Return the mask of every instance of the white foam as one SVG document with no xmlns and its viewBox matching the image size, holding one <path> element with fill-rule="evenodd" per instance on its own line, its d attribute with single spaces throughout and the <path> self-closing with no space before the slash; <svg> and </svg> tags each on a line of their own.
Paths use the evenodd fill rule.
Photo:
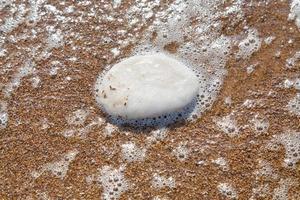
<svg viewBox="0 0 300 200">
<path fill-rule="evenodd" d="M 41 80 L 39 76 L 33 76 L 31 79 L 31 83 L 33 88 L 38 88 L 40 86 L 41 82 Z"/>
<path fill-rule="evenodd" d="M 252 189 L 252 194 L 249 200 L 254 200 L 261 199 L 259 198 L 265 199 L 265 198 L 270 192 L 270 188 L 268 184 L 264 184 L 266 185 L 260 185 Z"/>
<path fill-rule="evenodd" d="M 29 0 L 30 8 L 29 14 L 27 18 L 29 23 L 31 24 L 35 24 L 36 23 L 40 20 L 41 16 L 40 15 L 39 10 L 41 6 L 45 1 L 46 0 Z"/>
<path fill-rule="evenodd" d="M 19 87 L 23 78 L 34 73 L 35 69 L 35 63 L 31 62 L 32 61 L 28 61 L 22 66 L 21 66 L 13 76 L 10 82 L 7 83 L 4 88 L 3 91 L 6 97 L 10 97 L 13 92 Z"/>
<path fill-rule="evenodd" d="M 104 110 L 113 116 L 119 116 L 125 119 L 134 120 L 139 119 L 154 118 L 176 112 L 181 110 L 193 101 L 196 97 L 198 86 L 196 75 L 186 66 L 172 58 L 160 53 L 161 54 L 155 54 L 143 56 L 133 56 L 115 65 L 106 73 L 102 79 L 101 75 L 95 86 L 96 94 L 96 100 Z"/>
<path fill-rule="evenodd" d="M 77 128 L 78 125 L 74 125 L 73 123 L 72 128 L 68 128 L 59 133 L 58 134 L 62 135 L 67 138 L 74 137 L 85 138 L 88 133 L 95 127 L 99 127 L 103 125 L 104 124 L 104 120 L 100 117 L 96 117 L 95 119 L 85 126 L 83 127 Z M 82 126 L 83 124 L 79 125 Z"/>
<path fill-rule="evenodd" d="M 160 189 L 165 187 L 174 188 L 175 188 L 176 185 L 175 180 L 173 177 L 168 177 L 168 178 L 164 176 L 158 175 L 160 174 L 155 173 L 151 182 L 153 187 L 156 188 Z"/>
<path fill-rule="evenodd" d="M 250 74 L 254 71 L 255 67 L 255 65 L 251 65 L 247 67 L 247 73 Z"/>
<path fill-rule="evenodd" d="M 278 187 L 274 189 L 273 193 L 273 197 L 272 200 L 285 200 L 289 199 L 289 195 L 288 194 L 290 188 L 294 183 L 295 185 L 295 180 L 294 182 L 291 178 L 287 178 L 285 179 L 281 179 L 279 183 L 279 186 Z"/>
<path fill-rule="evenodd" d="M 286 62 L 286 68 L 290 69 L 295 67 L 298 66 L 299 66 L 300 62 L 300 51 L 299 51 L 295 53 L 292 57 L 287 59 Z"/>
<path fill-rule="evenodd" d="M 117 129 L 118 128 L 114 125 L 110 123 L 107 123 L 105 127 L 104 128 L 103 132 L 104 136 L 108 137 L 112 136 L 112 135 Z"/>
<path fill-rule="evenodd" d="M 61 30 L 58 29 L 53 32 L 50 32 L 47 40 L 49 50 L 50 49 L 60 47 L 63 43 L 64 42 L 63 39 L 63 35 Z"/>
<path fill-rule="evenodd" d="M 288 79 L 286 79 L 283 83 L 278 86 L 280 86 L 288 89 L 292 87 L 294 84 L 294 82 L 292 80 Z"/>
<path fill-rule="evenodd" d="M 266 179 L 270 180 L 275 179 L 275 181 L 278 177 L 278 175 L 274 170 L 270 163 L 264 160 L 259 160 L 258 163 L 258 169 L 254 171 L 255 176 L 256 174 L 256 179 L 259 180 L 260 180 L 262 176 L 263 177 Z"/>
<path fill-rule="evenodd" d="M 239 50 L 237 54 L 237 58 L 243 58 L 243 59 L 251 57 L 253 53 L 259 50 L 261 46 L 261 39 L 259 38 L 258 31 L 255 29 L 249 29 L 247 32 L 247 37 L 239 43 Z"/>
<path fill-rule="evenodd" d="M 300 29 L 300 0 L 292 0 L 290 5 L 291 9 L 290 7 L 290 13 L 288 17 L 288 20 L 294 20 L 297 27 Z"/>
<path fill-rule="evenodd" d="M 290 112 L 296 115 L 300 116 L 300 93 L 297 93 L 296 96 L 289 101 L 287 107 Z"/>
<path fill-rule="evenodd" d="M 167 197 L 155 196 L 152 200 L 171 200 Z"/>
<path fill-rule="evenodd" d="M 113 8 L 117 8 L 121 5 L 122 1 L 123 0 L 113 0 Z"/>
<path fill-rule="evenodd" d="M 164 140 L 166 138 L 168 129 L 166 128 L 162 128 L 158 129 L 151 131 L 150 136 L 149 136 L 146 138 L 147 142 L 147 144 L 148 146 L 155 142 Z"/>
<path fill-rule="evenodd" d="M 230 199 L 237 199 L 238 197 L 237 193 L 235 189 L 231 184 L 227 183 L 219 183 L 217 187 L 220 193 Z"/>
<path fill-rule="evenodd" d="M 89 110 L 85 109 L 78 109 L 76 110 L 67 116 L 66 119 L 69 125 L 74 125 L 78 126 L 79 125 L 83 125 L 86 119 L 89 114 Z"/>
<path fill-rule="evenodd" d="M 230 14 L 241 14 L 243 1 L 239 1 L 224 10 L 218 9 L 225 3 L 221 0 L 207 1 L 192 1 L 176 0 L 169 5 L 167 9 L 161 10 L 155 13 L 153 24 L 149 26 L 145 32 L 145 36 L 140 40 L 140 44 L 135 49 L 133 55 L 142 55 L 155 52 L 165 52 L 165 46 L 173 43 L 177 44 L 177 51 L 172 53 L 175 58 L 183 62 L 197 73 L 200 87 L 198 92 L 199 96 L 194 109 L 189 110 L 190 114 L 187 114 L 183 117 L 176 117 L 174 114 L 171 118 L 176 118 L 173 120 L 156 120 L 154 124 L 158 126 L 164 126 L 175 121 L 186 119 L 192 120 L 199 116 L 204 112 L 211 107 L 221 87 L 226 71 L 225 66 L 230 54 L 232 45 L 232 38 L 221 35 L 222 25 L 221 16 L 226 16 Z M 126 17 L 130 26 L 135 26 L 139 29 L 143 22 L 147 20 L 148 16 L 152 16 L 154 8 L 159 5 L 159 1 L 147 1 L 139 0 L 129 7 Z M 138 125 L 153 125 L 153 120 L 152 121 L 129 122 Z M 193 18 L 197 22 L 192 25 L 189 20 Z M 153 39 L 153 32 L 158 36 Z M 123 44 L 123 40 L 117 43 Z"/>
<path fill-rule="evenodd" d="M 54 175 L 62 179 L 65 177 L 68 171 L 70 163 L 74 160 L 79 151 L 75 150 L 74 150 L 67 152 L 59 161 L 51 162 L 53 163 L 48 163 L 42 166 L 40 170 L 34 171 L 31 173 L 32 175 L 35 179 L 39 177 L 45 172 L 49 171 L 50 172 Z"/>
<path fill-rule="evenodd" d="M 175 155 L 177 158 L 178 159 L 181 161 L 182 161 L 186 160 L 189 156 L 190 151 L 188 147 L 187 148 L 187 143 L 185 142 L 180 142 L 178 146 L 172 151 L 173 155 Z"/>
<path fill-rule="evenodd" d="M 232 137 L 237 136 L 239 133 L 239 127 L 233 115 L 229 114 L 230 115 L 224 116 L 225 117 L 215 119 L 214 121 L 220 130 L 221 130 L 229 136 Z"/>
<path fill-rule="evenodd" d="M 102 196 L 103 200 L 119 199 L 121 197 L 122 193 L 126 192 L 130 187 L 130 183 L 129 182 L 125 177 L 123 173 L 125 169 L 123 165 L 118 169 L 116 169 L 110 166 L 105 166 L 98 170 L 100 172 L 91 176 L 87 177 L 87 182 L 90 183 L 93 181 L 97 181 L 97 183 L 101 185 L 103 189 Z"/>
<path fill-rule="evenodd" d="M 228 163 L 226 159 L 222 157 L 220 157 L 214 160 L 212 160 L 212 163 L 214 163 L 218 165 L 223 171 L 228 171 L 229 168 Z"/>
<path fill-rule="evenodd" d="M 7 127 L 8 121 L 7 105 L 7 103 L 3 101 L 0 101 L 0 129 L 3 129 Z"/>
<path fill-rule="evenodd" d="M 56 76 L 58 72 L 59 68 L 60 67 L 54 66 L 50 68 L 49 73 L 50 76 Z"/>
<path fill-rule="evenodd" d="M 252 126 L 253 124 L 252 128 L 253 128 L 255 132 L 260 133 L 264 133 L 268 131 L 269 125 L 269 121 L 264 117 L 258 116 L 260 115 L 254 115 L 256 116 L 252 119 L 251 120 Z"/>
<path fill-rule="evenodd" d="M 264 42 L 268 45 L 269 45 L 277 38 L 274 36 L 270 36 L 266 38 L 265 37 Z"/>
<path fill-rule="evenodd" d="M 6 34 L 11 32 L 12 31 L 20 25 L 24 20 L 25 19 L 24 16 L 26 12 L 26 6 L 23 4 L 22 4 L 18 6 L 16 11 L 14 12 L 16 13 L 15 16 L 12 16 L 8 18 L 7 17 L 3 25 L 0 26 L 0 32 L 2 32 Z"/>
<path fill-rule="evenodd" d="M 8 5 L 12 3 L 12 0 L 0 0 L 0 11 Z"/>
<path fill-rule="evenodd" d="M 146 155 L 146 150 L 147 149 L 138 147 L 135 143 L 131 142 L 127 142 L 127 143 L 121 145 L 122 158 L 126 161 L 129 162 L 139 161 L 143 161 Z"/>
<path fill-rule="evenodd" d="M 273 142 L 281 144 L 285 147 L 285 155 L 284 164 L 286 167 L 290 167 L 295 168 L 297 162 L 299 162 L 300 158 L 300 132 L 290 131 L 287 132 L 282 134 L 275 137 L 275 141 Z"/>
</svg>

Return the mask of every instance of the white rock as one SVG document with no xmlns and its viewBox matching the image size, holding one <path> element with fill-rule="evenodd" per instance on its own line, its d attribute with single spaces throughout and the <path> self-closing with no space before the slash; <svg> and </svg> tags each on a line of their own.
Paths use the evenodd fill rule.
<svg viewBox="0 0 300 200">
<path fill-rule="evenodd" d="M 193 101 L 196 97 L 199 87 L 198 80 L 194 72 L 179 61 L 161 53 L 156 53 L 156 54 L 140 56 L 133 56 L 115 65 L 103 76 L 99 76 L 95 85 L 96 97 L 97 102 L 100 104 L 107 113 L 113 116 L 119 116 L 126 119 L 141 119 L 145 118 L 156 117 L 181 110 Z"/>
</svg>

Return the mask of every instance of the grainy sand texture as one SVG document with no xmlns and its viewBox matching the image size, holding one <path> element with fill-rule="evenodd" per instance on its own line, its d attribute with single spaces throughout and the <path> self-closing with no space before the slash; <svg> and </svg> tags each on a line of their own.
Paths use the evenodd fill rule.
<svg viewBox="0 0 300 200">
<path fill-rule="evenodd" d="M 300 200 L 300 12 L 300 0 L 294 0 L 103 0 L 72 0 L 68 1 L 50 0 L 0 0 L 0 199 L 62 199 L 205 200 L 233 199 L 248 200 Z M 115 125 L 100 108 L 95 99 L 94 86 L 98 76 L 105 70 L 109 70 L 113 65 L 128 57 L 157 51 L 167 53 L 201 72 L 203 90 L 197 109 L 189 120 L 177 122 L 165 127 L 155 128 L 140 128 Z"/>
</svg>

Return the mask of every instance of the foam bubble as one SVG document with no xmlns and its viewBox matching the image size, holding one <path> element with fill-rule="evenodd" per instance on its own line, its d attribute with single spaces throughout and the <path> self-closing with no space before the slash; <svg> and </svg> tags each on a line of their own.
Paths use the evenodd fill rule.
<svg viewBox="0 0 300 200">
<path fill-rule="evenodd" d="M 292 113 L 296 115 L 300 116 L 300 93 L 297 93 L 295 97 L 290 100 L 287 106 L 288 110 Z"/>
<path fill-rule="evenodd" d="M 300 29 L 300 0 L 295 0 L 291 1 L 291 3 L 290 8 L 291 6 L 289 17 L 288 15 L 288 20 L 294 20 L 297 27 Z"/>
<path fill-rule="evenodd" d="M 113 8 L 116 8 L 120 6 L 122 2 L 122 0 L 113 0 Z"/>
<path fill-rule="evenodd" d="M 72 123 L 69 124 L 73 124 L 71 128 L 66 129 L 59 133 L 57 134 L 60 134 L 67 138 L 72 137 L 76 137 L 85 138 L 88 133 L 95 127 L 98 126 L 98 127 L 104 124 L 104 120 L 100 117 L 96 117 L 95 119 L 85 126 L 80 128 L 77 127 L 79 124 L 78 125 L 76 120 L 75 119 L 76 124 Z M 80 127 L 81 126 L 84 124 L 82 123 L 80 123 Z"/>
<path fill-rule="evenodd" d="M 143 161 L 146 155 L 146 150 L 145 148 L 141 148 L 137 146 L 136 145 L 136 144 L 132 142 L 127 142 L 129 143 L 122 144 L 121 147 L 122 148 L 121 150 L 123 159 L 128 162 L 141 161 Z"/>
<path fill-rule="evenodd" d="M 28 61 L 22 66 L 21 66 L 13 76 L 10 82 L 9 82 L 5 85 L 4 90 L 3 90 L 6 97 L 10 97 L 13 92 L 19 87 L 23 78 L 34 73 L 35 69 L 35 63 L 31 62 L 32 61 Z"/>
<path fill-rule="evenodd" d="M 295 168 L 297 162 L 299 162 L 300 158 L 300 133 L 298 132 L 293 131 L 289 131 L 287 132 L 282 134 L 275 137 L 273 141 L 273 143 L 282 144 L 285 148 L 286 153 L 285 154 L 284 164 L 286 167 L 290 167 Z M 275 150 L 277 150 L 276 147 Z"/>
<path fill-rule="evenodd" d="M 29 0 L 30 8 L 29 14 L 27 18 L 28 22 L 28 24 L 34 24 L 38 22 L 41 16 L 40 15 L 39 10 L 41 6 L 45 1 L 46 0 Z"/>
<path fill-rule="evenodd" d="M 218 118 L 214 120 L 219 129 L 220 129 L 229 136 L 231 137 L 236 136 L 239 134 L 239 128 L 235 119 L 233 116 L 233 115 L 230 114 L 221 118 Z"/>
<path fill-rule="evenodd" d="M 70 125 L 74 125 L 78 126 L 79 125 L 83 125 L 86 119 L 89 114 L 89 111 L 85 109 L 79 109 L 75 111 L 70 114 L 66 117 L 67 123 Z"/>
<path fill-rule="evenodd" d="M 223 171 L 227 171 L 229 168 L 228 163 L 226 159 L 222 157 L 220 157 L 216 159 L 211 162 L 214 163 L 218 165 Z"/>
<path fill-rule="evenodd" d="M 270 163 L 264 160 L 259 160 L 258 163 L 258 168 L 259 169 L 255 170 L 254 174 L 256 175 L 256 179 L 259 180 L 260 180 L 262 176 L 263 177 L 269 179 L 276 179 L 278 178 L 278 174 L 276 173 L 275 172 Z"/>
<path fill-rule="evenodd" d="M 108 137 L 112 136 L 112 135 L 117 129 L 118 128 L 114 125 L 110 123 L 107 123 L 105 127 L 104 126 L 104 131 L 103 132 L 104 136 Z"/>
<path fill-rule="evenodd" d="M 62 31 L 58 29 L 59 30 L 56 30 L 52 32 L 52 31 L 50 32 L 47 40 L 48 46 L 49 49 L 56 48 L 62 45 L 63 43 L 63 36 Z"/>
<path fill-rule="evenodd" d="M 124 166 L 122 166 L 118 169 L 116 169 L 110 166 L 103 166 L 100 170 L 99 168 L 99 173 L 95 174 L 86 178 L 88 183 L 92 183 L 92 181 L 95 181 L 103 187 L 102 197 L 104 200 L 119 199 L 123 193 L 129 189 L 130 187 L 129 181 L 127 180 L 123 174 L 124 170 L 125 170 Z"/>
<path fill-rule="evenodd" d="M 6 18 L 6 19 L 3 25 L 0 26 L 0 32 L 2 32 L 6 34 L 12 31 L 20 25 L 24 20 L 25 19 L 24 16 L 26 12 L 26 6 L 24 4 L 20 4 L 22 5 L 19 5 L 15 13 L 15 16 L 9 17 L 11 18 Z"/>
<path fill-rule="evenodd" d="M 176 0 L 167 9 L 156 12 L 154 22 L 145 31 L 145 36 L 140 40 L 140 44 L 134 50 L 133 55 L 143 55 L 155 52 L 170 52 L 178 60 L 182 62 L 196 73 L 198 77 L 199 90 L 197 100 L 190 105 L 188 109 L 171 115 L 163 116 L 159 119 L 154 120 L 150 119 L 126 121 L 118 119 L 112 119 L 113 123 L 120 124 L 131 124 L 139 126 L 149 125 L 162 127 L 179 120 L 192 120 L 200 116 L 204 112 L 211 107 L 223 83 L 223 79 L 226 74 L 225 66 L 230 54 L 232 45 L 232 38 L 221 35 L 222 21 L 219 17 L 233 13 L 240 13 L 241 9 L 242 1 L 234 4 L 232 8 L 228 7 L 226 11 L 219 11 L 218 6 L 223 6 L 223 2 L 218 0 L 205 2 Z M 136 15 L 140 14 L 147 6 L 150 15 L 153 8 L 160 4 L 156 1 L 146 2 L 142 1 L 138 1 L 130 7 L 128 13 L 125 17 L 131 22 L 138 25 L 140 21 L 147 20 L 145 15 L 137 19 Z M 190 23 L 190 18 L 195 18 L 195 23 Z"/>
<path fill-rule="evenodd" d="M 287 59 L 286 62 L 286 67 L 289 69 L 294 68 L 294 67 L 299 65 L 300 59 L 300 51 L 299 51 L 295 53 L 292 57 Z"/>
<path fill-rule="evenodd" d="M 0 101 L 0 129 L 3 129 L 7 127 L 8 121 L 7 105 L 7 103 L 3 101 Z"/>
<path fill-rule="evenodd" d="M 0 11 L 8 5 L 12 3 L 12 0 L 0 0 Z"/>
<path fill-rule="evenodd" d="M 43 165 L 40 170 L 36 171 L 34 171 L 31 173 L 34 178 L 37 178 L 41 176 L 44 172 L 48 171 L 52 173 L 54 175 L 62 179 L 65 177 L 69 168 L 70 163 L 74 160 L 79 151 L 75 150 L 73 150 L 68 152 L 62 157 L 62 159 L 61 160 Z"/>
<path fill-rule="evenodd" d="M 252 119 L 251 120 L 252 126 L 253 124 L 253 129 L 258 133 L 262 133 L 267 132 L 267 131 L 269 127 L 269 122 L 266 118 L 258 116 L 259 115 L 254 115 L 256 116 Z"/>
<path fill-rule="evenodd" d="M 272 200 L 285 200 L 289 199 L 289 195 L 288 194 L 290 187 L 296 182 L 294 181 L 290 178 L 285 178 L 287 179 L 281 179 L 279 183 L 279 186 L 278 187 L 274 189 L 273 196 Z"/>
<path fill-rule="evenodd" d="M 33 88 L 38 88 L 40 86 L 41 80 L 39 76 L 33 76 L 31 79 L 31 83 Z"/>
<path fill-rule="evenodd" d="M 181 161 L 186 160 L 188 158 L 190 151 L 187 146 L 187 143 L 185 142 L 181 142 L 172 152 L 177 158 L 178 159 Z"/>
<path fill-rule="evenodd" d="M 269 45 L 277 38 L 274 36 L 270 36 L 266 38 L 265 37 L 264 42 L 268 45 Z"/>
<path fill-rule="evenodd" d="M 133 56 L 115 65 L 105 74 L 103 79 L 101 75 L 95 85 L 96 95 L 96 99 L 106 112 L 115 117 L 119 116 L 124 119 L 132 120 L 163 117 L 171 113 L 181 111 L 195 99 L 198 88 L 197 78 L 193 71 L 176 60 L 163 54 L 159 53 L 145 56 Z"/>
<path fill-rule="evenodd" d="M 220 193 L 230 199 L 237 199 L 238 195 L 237 197 L 237 193 L 235 189 L 231 184 L 227 183 L 219 183 L 217 187 Z"/>
<path fill-rule="evenodd" d="M 156 188 L 159 188 L 160 189 L 165 187 L 174 188 L 176 184 L 175 183 L 175 179 L 172 177 L 168 177 L 168 178 L 164 176 L 158 175 L 160 174 L 155 173 L 151 182 L 152 182 L 152 186 Z"/>
<path fill-rule="evenodd" d="M 270 188 L 268 184 L 264 184 L 266 185 L 260 185 L 252 189 L 252 195 L 249 200 L 255 200 L 259 198 L 261 198 L 265 199 L 265 198 L 270 192 Z"/>
<path fill-rule="evenodd" d="M 247 32 L 247 37 L 239 43 L 239 50 L 236 57 L 239 58 L 249 58 L 252 54 L 260 49 L 261 43 L 261 39 L 259 38 L 258 31 L 255 29 L 249 29 Z"/>
<path fill-rule="evenodd" d="M 167 135 L 167 133 L 168 129 L 166 128 L 161 128 L 159 129 L 158 129 L 151 131 L 150 136 L 148 136 L 146 140 L 147 140 L 147 144 L 148 146 L 158 141 L 162 141 Z"/>
</svg>

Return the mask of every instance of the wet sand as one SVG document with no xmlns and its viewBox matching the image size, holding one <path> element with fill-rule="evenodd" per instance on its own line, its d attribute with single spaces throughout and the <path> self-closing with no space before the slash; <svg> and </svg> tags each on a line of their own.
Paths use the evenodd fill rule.
<svg viewBox="0 0 300 200">
<path fill-rule="evenodd" d="M 275 37 L 271 44 L 262 43 L 260 49 L 248 59 L 236 59 L 233 51 L 226 65 L 227 73 L 217 98 L 211 108 L 195 121 L 170 125 L 165 138 L 149 144 L 150 130 L 137 131 L 133 128 L 115 128 L 111 131 L 107 125 L 105 114 L 99 108 L 95 101 L 92 88 L 99 72 L 105 67 L 130 55 L 147 28 L 153 22 L 154 16 L 140 25 L 129 27 L 127 36 L 118 35 L 115 30 L 120 28 L 127 29 L 127 23 L 116 20 L 106 21 L 99 18 L 102 14 L 96 10 L 96 14 L 88 16 L 91 6 L 74 4 L 77 11 L 69 14 L 71 20 L 65 24 L 58 24 L 54 14 L 47 14 L 35 24 L 23 22 L 10 32 L 5 34 L 2 47 L 6 49 L 6 56 L 0 58 L 0 86 L 2 90 L 0 99 L 7 104 L 7 111 L 9 118 L 7 126 L 0 130 L 0 198 L 5 199 L 100 199 L 104 189 L 97 180 L 88 183 L 87 177 L 97 173 L 105 165 L 118 169 L 121 165 L 125 165 L 124 175 L 130 183 L 129 189 L 121 195 L 121 199 L 195 199 L 230 199 L 231 194 L 223 195 L 218 188 L 219 183 L 229 183 L 237 194 L 236 199 L 271 199 L 278 193 L 288 195 L 279 199 L 300 199 L 300 167 L 299 159 L 294 169 L 284 166 L 285 148 L 281 144 L 277 150 L 270 150 L 267 146 L 274 137 L 290 130 L 300 132 L 300 116 L 292 113 L 287 109 L 288 102 L 298 93 L 294 87 L 288 88 L 278 86 L 287 79 L 299 78 L 300 72 L 299 62 L 291 69 L 286 68 L 286 60 L 294 55 L 300 48 L 300 33 L 294 22 L 287 20 L 290 9 L 288 1 L 271 1 L 267 4 L 254 1 L 252 5 L 245 3 L 242 8 L 245 16 L 240 22 L 232 24 L 232 16 L 223 18 L 222 34 L 230 36 L 238 35 L 242 31 L 244 26 L 254 27 L 258 30 L 260 38 Z M 28 30 L 45 30 L 52 24 L 68 32 L 64 32 L 64 43 L 52 49 L 48 55 L 44 56 L 46 32 L 41 31 L 35 36 L 22 39 L 21 35 L 31 34 Z M 72 161 L 68 163 L 66 174 L 61 178 L 48 170 L 36 178 L 31 173 L 41 170 L 45 164 L 59 161 L 66 153 L 75 149 L 79 152 Z M 146 155 L 143 161 L 127 162 L 122 158 L 121 145 L 129 141 L 142 148 L 147 148 Z M 9 96 L 5 96 L 4 89 L 13 79 L 21 66 L 27 62 L 35 63 L 35 72 L 23 78 L 20 85 Z M 216 125 L 216 120 L 229 115 L 231 112 L 239 128 L 237 136 L 230 137 Z M 165 177 L 172 177 L 175 181 L 175 187 L 156 188 L 151 184 L 155 173 Z M 66 123 L 66 116 L 79 109 L 88 110 L 88 114 L 81 123 Z M 256 114 L 268 120 L 269 126 L 265 132 L 256 132 L 251 122 Z M 134 37 L 136 41 L 124 46 L 119 55 L 113 57 L 110 50 L 118 45 L 113 41 L 125 40 L 127 37 Z M 135 1 L 126 0 L 112 12 L 116 18 L 121 17 Z M 256 171 L 261 169 L 260 161 L 270 164 L 271 172 L 257 175 Z M 170 1 L 161 1 L 159 5 L 153 9 L 154 13 L 169 6 Z M 175 149 L 182 144 L 189 154 L 176 156 Z M 172 43 L 164 48 L 173 54 L 181 44 Z M 7 7 L 0 11 L 0 19 L 7 19 L 11 14 Z M 73 4 L 71 1 L 62 6 L 57 0 L 50 3 L 61 10 Z M 213 161 L 223 157 L 226 161 L 226 169 Z M 247 66 L 258 63 L 251 74 L 247 74 Z M 105 11 L 107 9 L 104 3 L 91 2 L 91 5 L 97 5 Z M 76 130 L 72 137 L 64 136 L 66 130 Z M 34 88 L 32 78 L 37 77 L 42 81 Z M 269 188 L 254 195 L 253 188 Z M 72 21 L 78 15 L 82 15 L 84 20 L 80 22 Z M 114 39 L 103 43 L 103 36 Z M 57 73 L 51 73 L 52 66 L 57 66 Z M 11 40 L 10 35 L 21 39 L 17 41 Z M 224 103 L 227 97 L 231 97 L 231 103 Z M 99 30 L 95 30 L 96 24 L 100 26 Z M 103 122 L 98 123 L 99 116 Z M 74 37 L 78 33 L 81 37 Z"/>
</svg>

